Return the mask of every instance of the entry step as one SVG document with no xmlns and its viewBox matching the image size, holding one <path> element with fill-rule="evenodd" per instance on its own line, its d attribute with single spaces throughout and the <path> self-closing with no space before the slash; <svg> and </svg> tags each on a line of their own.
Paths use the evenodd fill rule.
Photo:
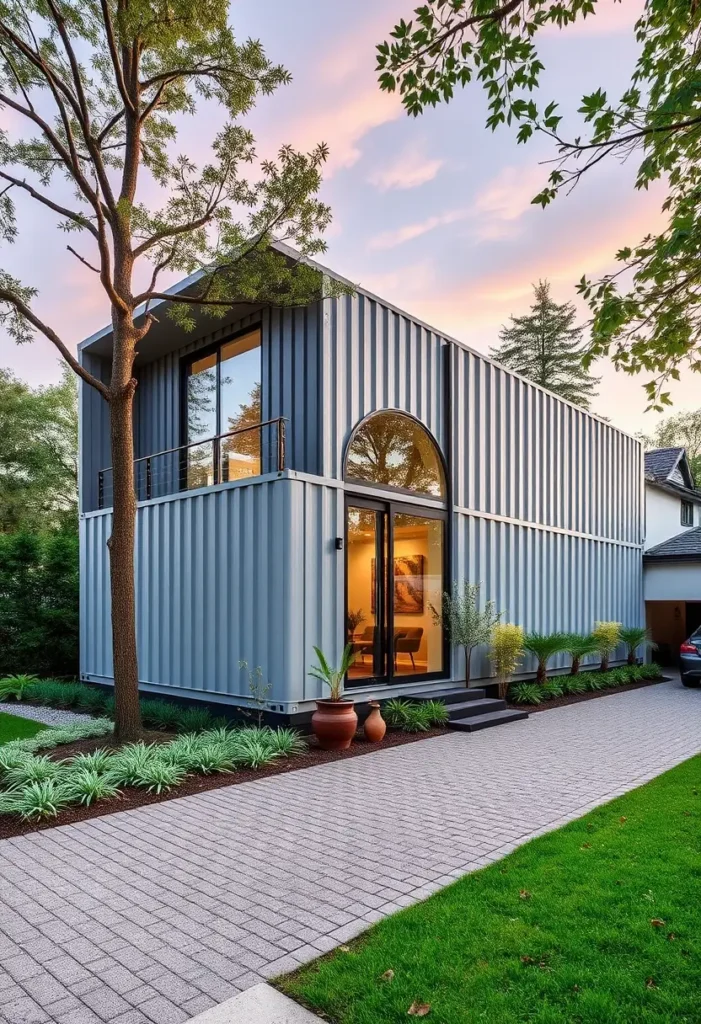
<svg viewBox="0 0 701 1024">
<path fill-rule="evenodd" d="M 471 732 L 493 727 L 507 723 L 528 719 L 528 712 L 507 709 L 488 712 L 474 716 L 451 719 L 448 723 L 448 728 L 453 730 Z"/>
</svg>

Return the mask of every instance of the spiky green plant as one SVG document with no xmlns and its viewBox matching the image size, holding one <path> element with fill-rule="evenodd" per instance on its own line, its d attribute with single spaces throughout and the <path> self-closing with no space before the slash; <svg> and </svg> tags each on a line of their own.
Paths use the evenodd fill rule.
<svg viewBox="0 0 701 1024">
<path fill-rule="evenodd" d="M 65 778 L 65 793 L 68 802 L 76 802 L 85 806 L 90 806 L 98 800 L 112 798 L 119 795 L 120 791 L 117 786 L 108 776 L 93 768 L 74 763 Z"/>
<path fill-rule="evenodd" d="M 304 753 L 309 749 L 307 744 L 296 729 L 280 727 L 271 731 L 270 744 L 271 750 L 283 757 L 290 757 Z"/>
<path fill-rule="evenodd" d="M 317 646 L 313 648 L 318 660 L 318 665 L 312 666 L 308 674 L 319 680 L 325 685 L 329 687 L 330 693 L 329 700 L 337 702 L 342 699 L 344 679 L 356 656 L 353 652 L 351 644 L 347 644 L 343 652 L 340 665 L 337 669 L 332 668 L 322 651 Z"/>
<path fill-rule="evenodd" d="M 21 701 L 23 700 L 29 687 L 37 681 L 37 676 L 29 674 L 19 674 L 15 675 L 10 675 L 0 679 L 0 701 L 6 701 L 10 699 Z"/>
<path fill-rule="evenodd" d="M 586 686 L 583 673 L 579 673 L 562 677 L 562 684 L 565 694 L 570 695 L 578 695 L 586 692 Z"/>
<path fill-rule="evenodd" d="M 126 745 L 114 756 L 109 771 L 109 775 L 116 784 L 130 786 L 138 785 L 147 766 L 159 757 L 159 748 L 154 744 L 147 745 L 141 742 Z"/>
<path fill-rule="evenodd" d="M 440 726 L 446 724 L 449 719 L 449 711 L 444 701 L 440 700 L 429 700 L 422 703 L 431 726 Z"/>
<path fill-rule="evenodd" d="M 592 634 L 596 641 L 597 645 L 596 650 L 601 656 L 601 661 L 600 670 L 605 673 L 608 669 L 610 657 L 617 647 L 621 640 L 621 623 L 616 621 L 602 621 L 595 624 Z"/>
<path fill-rule="evenodd" d="M 4 776 L 4 782 L 7 787 L 12 788 L 16 787 L 20 788 L 35 782 L 39 783 L 50 780 L 59 781 L 65 774 L 65 763 L 51 760 L 47 755 L 37 756 L 29 755 L 24 761 L 5 771 Z"/>
<path fill-rule="evenodd" d="M 197 772 L 206 775 L 217 773 L 231 773 L 234 769 L 234 761 L 231 754 L 224 744 L 211 743 L 205 744 L 195 743 L 186 756 L 187 760 L 188 770 Z"/>
<path fill-rule="evenodd" d="M 543 691 L 542 686 L 537 683 L 520 682 L 512 685 L 509 692 L 509 697 L 513 702 L 521 704 L 539 705 L 543 700 Z"/>
<path fill-rule="evenodd" d="M 198 733 L 206 730 L 212 725 L 213 719 L 211 711 L 207 708 L 189 707 L 180 710 L 178 718 L 176 722 L 176 727 L 179 732 L 189 733 L 194 732 Z"/>
<path fill-rule="evenodd" d="M 132 775 L 132 785 L 145 788 L 150 792 L 159 795 L 172 789 L 182 783 L 187 773 L 185 769 L 174 764 L 166 762 L 159 758 L 153 758 L 141 764 Z"/>
<path fill-rule="evenodd" d="M 80 753 L 76 755 L 71 759 L 70 764 L 71 773 L 75 770 L 86 770 L 95 772 L 99 774 L 104 774 L 109 770 L 114 756 L 104 749 L 98 749 L 89 753 Z"/>
<path fill-rule="evenodd" d="M 531 632 L 524 635 L 524 650 L 536 657 L 537 661 L 537 667 L 536 682 L 542 684 L 547 679 L 547 662 L 554 656 L 565 651 L 566 634 L 559 632 L 548 634 L 543 634 L 536 632 Z"/>
<path fill-rule="evenodd" d="M 24 819 L 29 820 L 56 817 L 59 811 L 70 803 L 70 796 L 64 785 L 54 779 L 47 779 L 42 781 L 34 781 L 13 793 L 8 794 L 6 806 L 13 812 L 21 815 Z"/>
<path fill-rule="evenodd" d="M 596 653 L 597 649 L 597 639 L 590 634 L 581 634 L 571 633 L 565 635 L 566 639 L 566 643 L 563 649 L 565 653 L 569 654 L 572 658 L 571 675 L 576 675 L 580 672 L 581 664 L 581 660 L 588 655 Z"/>
<path fill-rule="evenodd" d="M 173 731 L 177 728 L 181 718 L 182 710 L 178 705 L 170 701 L 159 699 L 149 699 L 141 701 L 141 711 L 143 724 L 150 728 L 167 731 Z"/>
<path fill-rule="evenodd" d="M 269 738 L 262 734 L 264 730 L 256 729 L 246 729 L 233 733 L 227 746 L 233 761 L 238 766 L 256 769 L 271 763 L 281 755 L 271 748 Z"/>
<path fill-rule="evenodd" d="M 627 661 L 628 665 L 635 665 L 636 659 L 636 652 L 640 647 L 653 649 L 657 646 L 652 639 L 650 632 L 646 627 L 622 627 L 620 631 L 620 640 L 626 645 L 627 651 Z"/>
<path fill-rule="evenodd" d="M 402 728 L 406 720 L 407 710 L 409 707 L 409 702 L 401 698 L 391 698 L 382 705 L 382 715 L 389 728 Z"/>
<path fill-rule="evenodd" d="M 543 692 L 547 699 L 554 699 L 562 697 L 566 691 L 561 677 L 552 677 L 554 678 L 547 679 L 541 686 Z"/>
</svg>

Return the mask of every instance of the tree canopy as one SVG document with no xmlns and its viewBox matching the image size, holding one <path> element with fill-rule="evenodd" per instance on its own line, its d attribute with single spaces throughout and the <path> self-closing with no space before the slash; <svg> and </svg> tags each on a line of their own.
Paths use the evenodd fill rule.
<svg viewBox="0 0 701 1024">
<path fill-rule="evenodd" d="M 62 526 L 77 527 L 77 391 L 74 375 L 66 368 L 58 385 L 33 389 L 6 370 L 0 369 L 0 532 L 7 533 L 21 530 L 35 532 Z"/>
<path fill-rule="evenodd" d="M 700 371 L 699 333 L 701 322 L 701 92 L 697 75 L 701 50 L 701 5 L 687 0 L 648 0 L 634 30 L 641 51 L 628 88 L 614 99 L 600 87 L 582 97 L 579 113 L 585 122 L 585 135 L 567 133 L 556 99 L 537 98 L 543 66 L 536 43 L 540 31 L 552 25 L 564 30 L 580 19 L 596 15 L 597 0 L 426 0 L 409 21 L 401 20 L 377 50 L 381 89 L 400 92 L 406 111 L 415 116 L 440 102 L 450 102 L 457 88 L 477 80 L 489 97 L 488 127 L 494 130 L 502 124 L 515 126 L 519 143 L 525 143 L 537 132 L 551 138 L 556 156 L 547 181 L 533 201 L 544 206 L 576 185 L 587 171 L 609 157 L 639 156 L 636 188 L 645 189 L 658 178 L 667 181 L 666 228 L 659 234 L 651 233 L 615 253 L 620 269 L 594 281 L 583 275 L 578 287 L 593 311 L 593 330 L 586 361 L 609 354 L 617 368 L 633 374 L 643 371 L 652 374 L 645 386 L 651 406 L 660 409 L 671 401 L 665 388 L 670 378 L 678 379 L 682 365 Z M 580 42 L 595 49 L 595 39 Z"/>
<path fill-rule="evenodd" d="M 535 299 L 529 314 L 511 318 L 511 323 L 500 330 L 500 344 L 490 350 L 491 357 L 519 374 L 585 409 L 589 409 L 591 399 L 597 396 L 595 388 L 600 379 L 589 374 L 582 368 L 582 358 L 586 347 L 583 339 L 584 327 L 576 325 L 576 310 L 572 303 L 556 304 L 550 294 L 550 284 L 542 280 L 534 288 Z"/>
</svg>

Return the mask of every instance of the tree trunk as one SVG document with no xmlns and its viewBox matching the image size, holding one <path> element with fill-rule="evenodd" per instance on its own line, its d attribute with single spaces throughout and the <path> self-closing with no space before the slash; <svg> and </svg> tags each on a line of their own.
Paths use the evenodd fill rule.
<svg viewBox="0 0 701 1024">
<path fill-rule="evenodd" d="M 636 662 L 636 656 L 635 658 L 636 649 L 632 647 L 629 650 L 627 660 L 628 665 L 634 665 Z"/>
<path fill-rule="evenodd" d="M 113 660 L 115 707 L 115 736 L 120 742 L 138 740 L 143 734 L 139 701 L 135 606 L 135 583 L 134 560 L 136 517 L 136 500 L 134 484 L 133 400 L 136 383 L 131 377 L 133 358 L 119 357 L 129 345 L 129 339 L 117 337 L 122 328 L 115 327 L 113 377 L 110 415 L 113 493 L 112 533 L 109 539 Z"/>
<path fill-rule="evenodd" d="M 539 660 L 537 669 L 536 682 L 540 684 L 544 683 L 547 676 L 546 663 Z"/>
<path fill-rule="evenodd" d="M 600 667 L 600 671 L 607 672 L 609 668 L 609 656 L 610 655 L 606 654 L 602 656 L 602 658 Z"/>
<path fill-rule="evenodd" d="M 580 662 L 581 660 L 579 656 L 573 656 L 572 664 L 571 669 L 571 675 L 577 675 L 580 670 Z"/>
<path fill-rule="evenodd" d="M 465 679 L 466 687 L 469 687 L 470 681 L 470 670 L 471 656 L 472 648 L 467 646 L 464 648 L 465 654 Z"/>
</svg>

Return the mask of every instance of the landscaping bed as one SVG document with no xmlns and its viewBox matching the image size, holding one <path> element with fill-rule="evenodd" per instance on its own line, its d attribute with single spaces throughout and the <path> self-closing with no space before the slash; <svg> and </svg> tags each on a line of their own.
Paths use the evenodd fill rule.
<svg viewBox="0 0 701 1024">
<path fill-rule="evenodd" d="M 657 679 L 626 683 L 596 691 L 577 694 L 566 694 L 560 697 L 555 697 L 548 699 L 537 705 L 528 705 L 527 709 L 530 714 L 611 695 L 640 688 L 658 685 L 662 682 L 669 681 L 669 677 L 663 676 Z M 511 700 L 507 700 L 507 708 L 524 711 L 524 705 L 516 703 Z"/>
<path fill-rule="evenodd" d="M 177 787 L 158 794 L 143 789 L 125 788 L 118 797 L 101 800 L 89 806 L 70 806 L 63 809 L 54 817 L 26 821 L 15 814 L 0 814 L 0 839 L 8 838 L 60 826 L 139 807 L 255 780 L 312 767 L 426 739 L 445 735 L 445 729 L 436 728 L 411 734 L 400 730 L 389 730 L 381 744 L 368 743 L 360 730 L 349 749 L 342 751 L 325 751 L 320 749 L 314 739 L 310 739 L 307 750 L 288 759 L 279 760 L 257 768 L 238 768 L 230 774 L 188 775 Z M 48 756 L 58 759 L 78 753 L 89 753 L 97 749 L 116 749 L 102 737 L 78 741 L 50 750 Z M 164 743 L 175 737 L 164 733 L 148 733 L 145 738 L 149 741 Z"/>
<path fill-rule="evenodd" d="M 437 1024 L 472 1024 L 475 1020 L 503 1024 L 574 1022 L 581 1024 L 670 1024 L 698 1021 L 701 984 L 701 876 L 698 871 L 701 829 L 701 757 L 697 756 L 650 782 L 550 834 L 535 839 L 489 867 L 469 875 L 421 903 L 385 919 L 357 939 L 276 982 L 279 988 L 334 1024 L 395 1024 L 417 1015 Z"/>
</svg>

